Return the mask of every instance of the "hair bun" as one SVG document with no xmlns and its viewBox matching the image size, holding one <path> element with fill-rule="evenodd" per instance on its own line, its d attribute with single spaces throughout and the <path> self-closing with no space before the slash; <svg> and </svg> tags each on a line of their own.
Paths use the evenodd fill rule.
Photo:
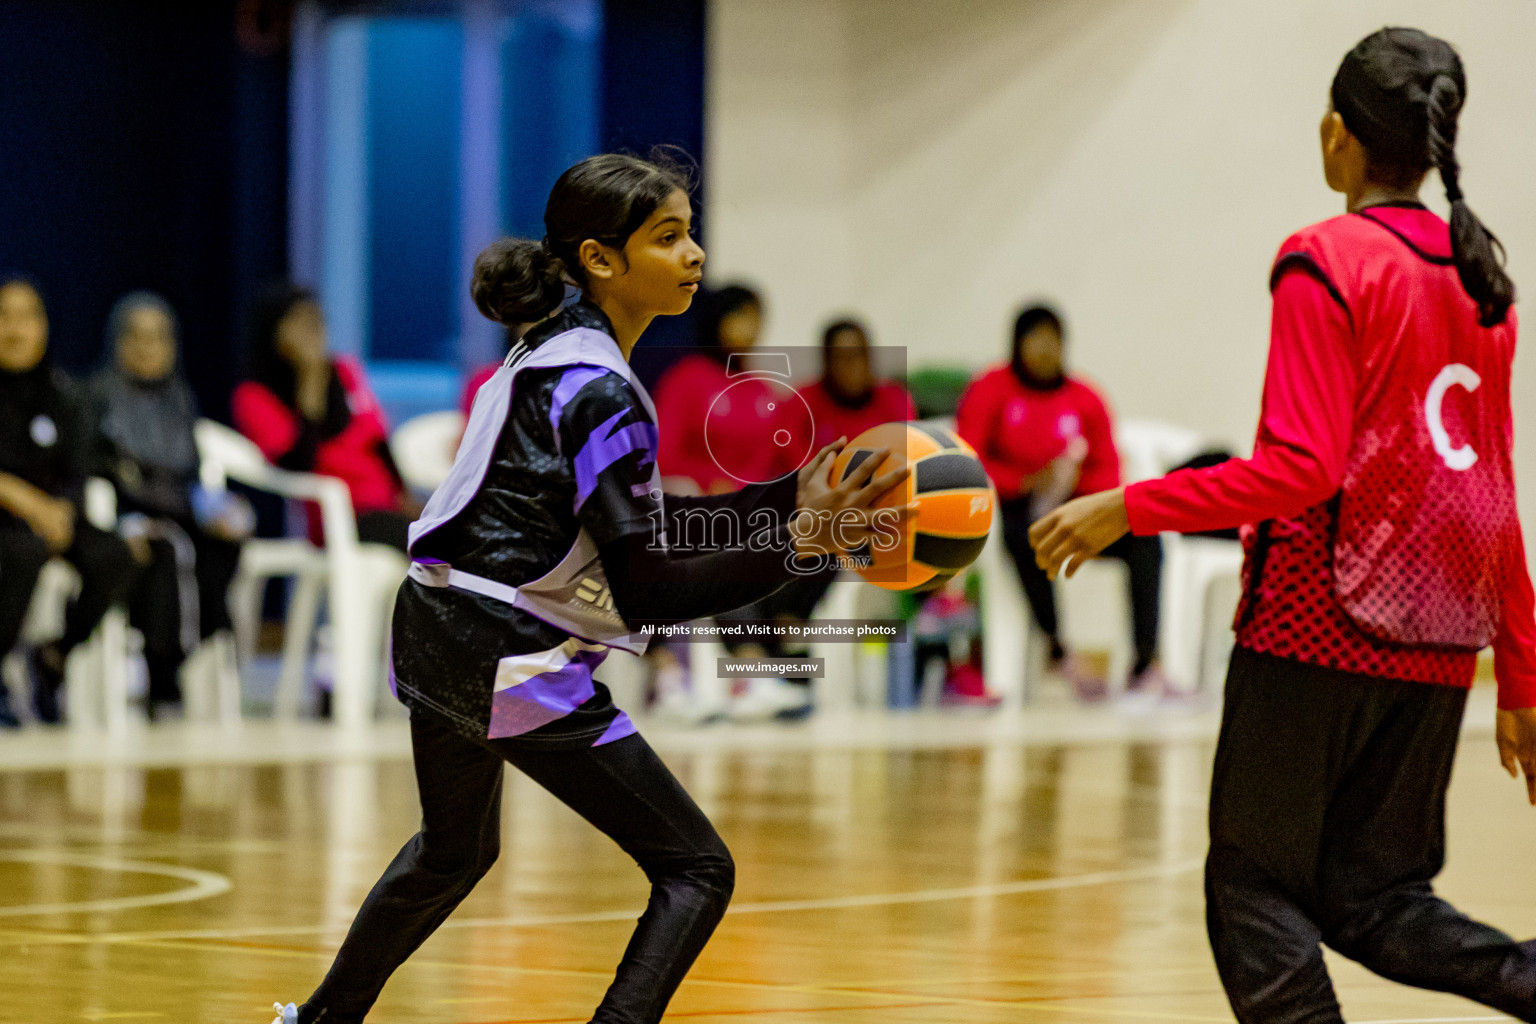
<svg viewBox="0 0 1536 1024">
<path fill-rule="evenodd" d="M 508 325 L 532 323 L 543 319 L 559 307 L 564 298 L 566 283 L 566 265 L 540 243 L 525 239 L 509 238 L 492 243 L 479 253 L 473 265 L 471 294 L 478 310 L 489 319 Z"/>
</svg>

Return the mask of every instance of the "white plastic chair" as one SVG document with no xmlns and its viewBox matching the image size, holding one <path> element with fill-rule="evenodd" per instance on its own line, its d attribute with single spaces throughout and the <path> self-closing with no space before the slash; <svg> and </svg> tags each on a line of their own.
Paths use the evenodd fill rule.
<svg viewBox="0 0 1536 1024">
<path fill-rule="evenodd" d="M 977 560 L 982 587 L 983 675 L 988 691 L 1002 698 L 1004 708 L 1019 708 L 1029 699 L 1032 681 L 1040 676 L 1035 663 L 1043 660 L 1026 599 L 1004 542 L 1001 511 L 996 510 L 987 542 Z"/>
<path fill-rule="evenodd" d="M 1213 620 L 1221 618 L 1230 648 L 1230 630 L 1238 588 L 1234 586 L 1224 608 L 1212 608 L 1212 597 L 1219 581 L 1240 581 L 1244 557 L 1240 543 L 1224 539 L 1164 534 L 1165 555 L 1161 609 L 1160 643 L 1165 671 L 1173 682 L 1197 691 L 1205 686 L 1209 659 L 1206 655 L 1213 642 L 1212 631 Z"/>
<path fill-rule="evenodd" d="M 983 671 L 988 691 L 1002 698 L 1004 708 L 1019 708 L 1031 698 L 1034 684 L 1045 672 L 1048 651 L 1032 615 L 1003 536 L 1001 513 L 995 515 L 988 541 L 977 561 L 982 583 Z M 1095 560 L 1080 567 L 1071 579 L 1058 580 L 1056 589 L 1062 638 L 1069 647 L 1108 650 L 1108 674 L 1111 680 L 1124 679 L 1132 664 L 1130 609 L 1126 599 L 1126 567 L 1114 560 Z"/>
<path fill-rule="evenodd" d="M 1229 541 L 1163 533 L 1164 559 L 1159 638 L 1161 663 L 1174 685 L 1196 687 L 1204 680 L 1203 654 L 1212 647 L 1207 625 L 1224 610 L 1210 608 L 1208 601 L 1214 583 L 1240 575 L 1242 560 L 1241 546 Z M 1036 639 L 1026 601 L 1003 541 L 1000 515 L 978 562 L 983 579 L 984 669 L 988 688 L 1003 697 L 1006 706 L 1018 706 L 1028 698 L 1031 683 L 1043 669 L 1045 652 Z M 1095 561 L 1081 567 L 1073 579 L 1057 583 L 1065 641 L 1076 646 L 1108 647 L 1111 679 L 1123 677 L 1131 661 L 1129 613 L 1122 565 L 1108 561 Z M 1204 437 L 1191 429 L 1156 421 L 1129 419 L 1118 424 L 1117 439 L 1125 481 L 1132 482 L 1158 477 L 1204 448 Z"/>
<path fill-rule="evenodd" d="M 203 487 L 220 491 L 229 480 L 291 499 L 316 502 L 320 508 L 324 549 L 300 539 L 253 539 L 245 543 L 230 602 L 242 648 L 250 654 L 259 620 L 261 585 L 270 577 L 295 577 L 286 627 L 282 672 L 274 712 L 279 717 L 295 717 L 303 684 L 308 650 L 312 641 L 322 585 L 326 588 L 334 648 L 334 722 L 347 729 L 360 727 L 372 718 L 383 663 L 389 600 L 405 574 L 406 560 L 392 547 L 358 542 L 353 506 L 345 483 L 333 477 L 281 470 L 267 462 L 255 444 L 232 429 L 206 419 L 195 425 Z"/>
<path fill-rule="evenodd" d="M 434 491 L 448 477 L 465 424 L 464 416 L 456 410 L 419 414 L 395 429 L 390 438 L 391 453 L 406 485 L 413 491 L 424 497 Z"/>
<path fill-rule="evenodd" d="M 1240 576 L 1243 560 L 1241 546 L 1232 541 L 1167 533 L 1162 535 L 1164 557 L 1159 642 L 1162 665 L 1173 684 L 1198 689 L 1203 683 L 1202 654 L 1208 645 L 1208 625 L 1215 614 L 1207 602 L 1216 581 Z M 1127 483 L 1158 477 L 1202 451 L 1206 444 L 1197 431 L 1166 423 L 1133 419 L 1120 422 L 1116 435 Z"/>
<path fill-rule="evenodd" d="M 862 643 L 818 641 L 810 644 L 810 656 L 824 659 L 824 676 L 813 681 L 816 707 L 829 710 L 846 710 L 858 705 L 883 709 L 887 704 L 889 684 L 888 659 L 865 657 Z M 844 572 L 830 587 L 811 615 L 811 621 L 834 620 L 860 620 L 871 617 L 894 617 L 891 595 L 864 582 L 854 575 Z M 869 611 L 876 611 L 878 616 L 870 616 Z"/>
</svg>

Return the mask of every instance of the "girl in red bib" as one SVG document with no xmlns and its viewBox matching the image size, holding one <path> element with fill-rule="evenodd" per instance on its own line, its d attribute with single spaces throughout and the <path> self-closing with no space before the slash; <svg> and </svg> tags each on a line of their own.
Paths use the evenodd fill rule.
<svg viewBox="0 0 1536 1024">
<path fill-rule="evenodd" d="M 1462 198 L 1453 141 L 1467 82 L 1451 45 L 1412 29 L 1388 28 L 1361 40 L 1337 69 L 1321 131 L 1325 179 L 1348 199 L 1347 213 L 1299 231 L 1281 246 L 1271 272 L 1273 326 L 1261 419 L 1253 457 L 1073 501 L 1037 524 L 1031 536 L 1042 569 L 1068 572 L 1120 536 L 1243 526 L 1248 557 L 1213 779 L 1206 881 L 1208 930 L 1221 978 L 1240 1022 L 1342 1022 L 1322 955 L 1323 943 L 1393 980 L 1468 997 L 1525 1021 L 1536 1021 L 1536 942 L 1521 943 L 1458 912 L 1431 891 L 1444 859 L 1444 801 L 1477 650 L 1492 645 L 1499 688 L 1498 749 L 1512 777 L 1523 767 L 1532 803 L 1536 803 L 1536 617 L 1515 504 L 1511 458 L 1510 370 L 1516 335 L 1512 284 L 1502 268 L 1502 251 Z M 1433 165 L 1452 205 L 1449 225 L 1419 203 L 1419 188 Z"/>
</svg>

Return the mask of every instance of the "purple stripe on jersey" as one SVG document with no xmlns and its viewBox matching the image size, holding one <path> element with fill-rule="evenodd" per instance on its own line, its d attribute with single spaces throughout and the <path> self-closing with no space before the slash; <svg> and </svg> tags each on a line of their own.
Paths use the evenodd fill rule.
<svg viewBox="0 0 1536 1024">
<path fill-rule="evenodd" d="M 606 652 L 580 651 L 570 662 L 558 669 L 536 675 L 519 684 L 494 692 L 488 737 L 492 739 L 520 735 L 566 716 L 595 695 L 592 672 L 605 656 Z"/>
<path fill-rule="evenodd" d="M 391 636 L 387 644 L 386 657 L 387 679 L 390 692 L 395 699 L 399 700 L 398 686 L 393 656 L 393 640 Z"/>
<path fill-rule="evenodd" d="M 637 730 L 632 721 L 626 713 L 620 710 L 606 731 L 600 736 L 593 746 L 603 745 L 628 736 L 636 734 Z"/>
<path fill-rule="evenodd" d="M 624 409 L 616 413 L 596 429 L 573 461 L 577 488 L 575 506 L 577 512 L 596 487 L 597 479 L 601 472 L 628 454 L 638 451 L 645 453 L 639 465 L 645 465 L 654 461 L 659 435 L 655 424 L 642 421 L 615 428 L 617 421 L 632 410 Z"/>
<path fill-rule="evenodd" d="M 579 365 L 565 371 L 553 391 L 549 416 L 554 436 L 556 451 L 560 452 L 561 444 L 560 420 L 565 405 L 588 383 L 600 377 L 609 371 L 603 368 Z"/>
</svg>

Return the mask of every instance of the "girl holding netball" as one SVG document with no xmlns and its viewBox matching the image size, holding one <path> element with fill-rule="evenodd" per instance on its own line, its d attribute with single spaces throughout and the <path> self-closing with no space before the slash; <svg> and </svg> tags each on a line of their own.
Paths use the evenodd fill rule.
<svg viewBox="0 0 1536 1024">
<path fill-rule="evenodd" d="M 725 496 L 663 500 L 656 461 L 657 427 L 652 404 L 626 359 L 653 317 L 686 311 L 700 282 L 704 253 L 690 235 L 691 211 L 685 179 L 669 166 L 612 153 L 584 160 L 561 175 L 547 202 L 543 243 L 509 239 L 490 246 L 476 261 L 472 291 L 480 312 L 504 324 L 534 323 L 478 393 L 451 474 L 410 529 L 411 569 L 395 607 L 391 682 L 409 711 L 423 822 L 366 898 L 326 978 L 305 1004 L 279 1006 L 278 1024 L 353 1024 L 363 1020 L 390 975 L 447 917 L 498 857 L 503 763 L 514 764 L 634 856 L 651 883 L 651 897 L 593 1022 L 656 1022 L 725 911 L 733 887 L 734 863 L 712 825 L 591 674 L 610 648 L 644 650 L 631 629 L 637 619 L 693 619 L 729 610 L 767 594 L 794 575 L 797 556 L 831 550 L 833 521 L 846 522 L 904 479 L 906 470 L 872 475 L 880 460 L 834 488 L 826 483 L 831 444 L 798 473 Z M 733 510 L 758 533 L 734 549 L 672 551 L 666 525 L 681 510 L 698 507 Z"/>
<path fill-rule="evenodd" d="M 1068 574 L 1126 532 L 1190 531 L 1247 525 L 1245 579 L 1213 778 L 1206 880 L 1208 929 L 1220 976 L 1240 1022 L 1342 1022 L 1320 948 L 1323 943 L 1392 980 L 1468 997 L 1525 1021 L 1536 1021 L 1536 943 L 1520 943 L 1457 912 L 1430 888 L 1444 860 L 1444 801 L 1477 650 L 1492 644 L 1499 687 L 1497 748 L 1512 777 L 1523 767 L 1531 801 L 1536 804 L 1536 623 L 1512 481 L 1510 375 L 1516 332 L 1512 288 L 1496 243 L 1462 198 L 1454 143 L 1467 81 L 1453 47 L 1416 30 L 1389 27 L 1367 37 L 1344 56 L 1320 130 L 1326 181 L 1347 198 L 1347 213 L 1301 230 L 1282 245 L 1272 271 L 1273 325 L 1261 420 L 1253 457 L 1078 499 L 1037 523 L 1031 536 L 1041 568 Z M 1430 167 L 1437 169 L 1452 209 L 1449 225 L 1419 203 L 1418 191 Z"/>
</svg>

